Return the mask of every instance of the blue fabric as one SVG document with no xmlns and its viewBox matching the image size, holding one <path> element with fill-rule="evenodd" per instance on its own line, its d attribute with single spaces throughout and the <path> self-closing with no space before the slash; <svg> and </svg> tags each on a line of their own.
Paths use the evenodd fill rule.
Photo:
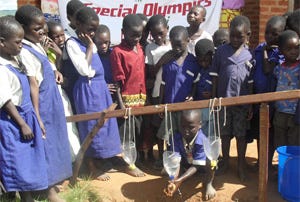
<svg viewBox="0 0 300 202">
<path fill-rule="evenodd" d="M 5 111 L 1 109 L 0 112 L 1 119 L 0 120 L 0 178 L 7 192 L 16 191 L 28 191 L 45 189 L 48 187 L 47 172 L 47 165 L 45 157 L 44 142 L 39 124 L 31 102 L 29 82 L 26 75 L 18 71 L 10 65 L 5 66 L 12 71 L 19 79 L 22 89 L 22 101 L 21 105 L 16 107 L 20 115 L 25 121 L 31 129 L 34 135 L 33 140 L 24 140 L 21 136 L 20 130 L 16 123 L 11 119 Z"/>
<path fill-rule="evenodd" d="M 43 80 L 39 88 L 39 107 L 40 115 L 45 127 L 46 133 L 45 147 L 46 153 L 46 158 L 48 165 L 48 180 L 49 186 L 55 185 L 59 182 L 68 178 L 72 175 L 72 168 L 70 148 L 67 131 L 65 114 L 61 97 L 55 79 L 54 73 L 51 67 L 51 64 L 46 56 L 38 52 L 31 47 L 23 43 L 23 47 L 27 49 L 39 59 L 42 65 L 43 73 Z"/>
<path fill-rule="evenodd" d="M 234 55 L 236 51 L 230 44 L 226 44 L 221 46 L 217 49 L 216 53 L 213 59 L 210 75 L 214 76 L 218 76 L 217 97 L 232 97 L 244 95 L 248 95 L 249 93 L 248 83 L 252 80 L 253 75 L 252 74 L 253 65 L 255 62 L 253 57 L 250 51 L 246 45 L 238 55 Z"/>
<path fill-rule="evenodd" d="M 197 77 L 199 70 L 198 64 L 195 57 L 191 54 L 189 53 L 185 59 L 183 64 L 180 67 L 174 60 L 170 62 L 163 66 L 162 80 L 165 82 L 164 93 L 164 102 L 167 103 L 174 103 L 181 102 L 185 101 L 186 97 L 190 95 L 192 91 L 192 86 L 194 81 Z M 193 75 L 190 74 L 192 73 Z"/>
<path fill-rule="evenodd" d="M 103 55 L 99 55 L 101 61 L 104 69 L 104 77 L 107 84 L 111 84 L 114 83 L 114 79 L 113 81 L 111 66 L 110 57 L 109 55 L 111 51 L 111 49 L 109 49 L 108 52 L 108 54 L 104 56 Z"/>
<path fill-rule="evenodd" d="M 194 145 L 192 151 L 193 160 L 206 160 L 206 156 L 204 150 L 203 139 L 206 138 L 206 137 L 202 131 L 203 130 L 199 129 L 198 134 L 198 136 L 196 137 Z M 182 136 L 180 133 L 176 133 L 175 135 L 174 133 L 174 146 L 175 152 L 178 152 L 181 156 L 183 161 L 188 162 L 187 157 L 186 151 L 185 150 L 183 141 Z M 170 145 L 171 143 L 170 150 L 172 150 L 173 149 L 172 144 L 172 139 L 170 139 Z M 172 138 L 171 136 L 170 138 Z"/>
<path fill-rule="evenodd" d="M 196 93 L 195 100 L 204 100 L 205 98 L 203 96 L 203 92 L 211 92 L 212 89 L 211 76 L 209 75 L 210 67 L 208 68 L 200 68 L 200 79 L 197 83 L 197 88 Z"/>
<path fill-rule="evenodd" d="M 108 108 L 112 103 L 112 99 L 106 83 L 104 79 L 104 72 L 102 64 L 98 54 L 94 53 L 92 57 L 91 66 L 97 72 L 93 78 L 88 78 L 84 76 L 80 76 L 76 82 L 73 90 L 76 112 L 78 114 L 90 113 L 95 112 L 99 112 L 104 110 Z M 121 146 L 119 133 L 116 118 L 110 118 L 97 133 L 92 142 L 86 153 L 87 156 L 95 158 L 109 158 L 121 153 Z M 81 144 L 92 129 L 96 123 L 96 120 L 89 120 L 91 121 L 79 122 L 78 125 L 79 133 Z M 78 39 L 72 38 L 78 45 L 82 51 L 82 52 L 86 53 L 86 46 Z"/>
</svg>

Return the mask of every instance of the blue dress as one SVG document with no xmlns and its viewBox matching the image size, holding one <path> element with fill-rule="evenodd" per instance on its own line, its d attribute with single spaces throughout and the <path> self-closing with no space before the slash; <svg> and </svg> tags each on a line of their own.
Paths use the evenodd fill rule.
<svg viewBox="0 0 300 202">
<path fill-rule="evenodd" d="M 34 137 L 32 140 L 24 140 L 21 136 L 20 129 L 4 110 L 0 109 L 0 117 L 1 115 L 0 124 L 0 177 L 7 192 L 8 191 L 23 191 L 42 190 L 48 188 L 47 171 L 47 165 L 45 157 L 44 142 L 42 138 L 42 133 L 33 107 L 31 102 L 29 82 L 26 75 L 20 72 L 10 65 L 5 66 L 18 77 L 22 88 L 22 101 L 21 105 L 16 107 L 21 117 L 22 117 L 32 130 Z"/>
<path fill-rule="evenodd" d="M 40 61 L 42 65 L 43 69 L 43 80 L 39 88 L 39 107 L 40 115 L 45 127 L 46 133 L 45 149 L 46 151 L 46 158 L 48 165 L 48 180 L 49 186 L 54 185 L 68 178 L 72 175 L 72 165 L 69 141 L 67 132 L 66 121 L 62 100 L 55 79 L 54 73 L 51 67 L 51 65 L 47 57 L 35 50 L 30 46 L 23 44 L 23 47 L 28 50 L 37 57 Z"/>
<path fill-rule="evenodd" d="M 78 114 L 82 114 L 89 113 L 98 112 L 102 111 L 106 109 L 112 104 L 112 100 L 111 95 L 107 87 L 104 77 L 104 72 L 102 64 L 100 59 L 98 53 L 93 53 L 91 65 L 96 72 L 94 78 L 89 78 L 85 76 L 80 75 L 75 84 L 73 90 L 74 102 L 77 115 Z M 86 156 L 96 158 L 109 158 L 121 153 L 121 146 L 120 139 L 117 122 L 115 118 L 110 118 L 103 126 L 98 132 L 94 138 L 90 146 L 86 152 Z M 81 144 L 92 129 L 96 123 L 96 120 L 89 120 L 91 121 L 79 122 L 78 125 L 79 133 Z M 86 53 L 86 47 L 80 40 L 75 38 L 69 39 L 76 42 L 80 48 L 82 52 Z"/>
</svg>

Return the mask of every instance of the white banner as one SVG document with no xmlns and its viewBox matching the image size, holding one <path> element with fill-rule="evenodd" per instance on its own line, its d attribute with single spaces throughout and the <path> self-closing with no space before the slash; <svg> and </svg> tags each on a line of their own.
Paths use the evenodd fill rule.
<svg viewBox="0 0 300 202">
<path fill-rule="evenodd" d="M 81 0 L 85 5 L 94 9 L 100 18 L 100 23 L 106 25 L 110 28 L 111 32 L 111 38 L 112 44 L 118 44 L 121 39 L 121 33 L 122 21 L 123 17 L 129 14 L 143 13 L 148 17 L 157 14 L 161 14 L 165 16 L 168 21 L 169 27 L 171 28 L 176 25 L 188 26 L 187 22 L 186 17 L 190 9 L 195 5 L 201 5 L 205 7 L 207 11 L 206 21 L 200 26 L 205 30 L 212 34 L 219 28 L 219 22 L 222 4 L 222 0 L 152 0 L 128 0 L 124 1 L 118 0 Z M 66 6 L 69 1 L 62 0 L 58 0 L 59 10 L 62 26 L 72 29 L 68 27 L 68 21 L 66 15 Z M 43 0 L 48 1 L 50 0 Z"/>
</svg>

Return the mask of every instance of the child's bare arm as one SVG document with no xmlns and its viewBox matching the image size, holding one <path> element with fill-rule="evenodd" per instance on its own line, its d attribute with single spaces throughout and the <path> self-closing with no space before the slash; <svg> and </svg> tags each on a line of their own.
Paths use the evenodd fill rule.
<svg viewBox="0 0 300 202">
<path fill-rule="evenodd" d="M 122 82 L 120 81 L 118 81 L 116 85 L 117 86 L 116 89 L 117 89 L 116 92 L 118 105 L 119 105 L 121 109 L 125 109 L 125 106 L 123 102 L 121 92 L 122 86 Z"/>
<path fill-rule="evenodd" d="M 164 101 L 164 87 L 165 87 L 162 83 L 160 86 L 159 102 L 159 104 L 162 104 Z"/>
<path fill-rule="evenodd" d="M 11 101 L 12 100 L 8 100 L 3 106 L 3 108 L 8 114 L 16 123 L 19 126 L 22 136 L 25 140 L 29 140 L 33 138 L 34 136 L 31 129 L 20 115 L 15 106 Z"/>
<path fill-rule="evenodd" d="M 218 77 L 214 76 L 212 76 L 212 98 L 215 98 L 217 95 L 217 89 L 218 81 Z"/>
<path fill-rule="evenodd" d="M 263 56 L 263 70 L 264 74 L 268 74 L 273 72 L 274 69 L 277 64 L 273 61 L 271 61 L 269 60 L 267 50 L 266 51 L 267 46 L 264 47 Z"/>
<path fill-rule="evenodd" d="M 35 77 L 31 76 L 29 76 L 30 90 L 31 98 L 33 105 L 34 109 L 36 113 L 39 124 L 42 130 L 42 131 L 44 138 L 46 133 L 45 128 L 43 122 L 40 116 L 39 109 L 39 86 L 37 81 Z"/>
<path fill-rule="evenodd" d="M 87 60 L 89 67 L 91 64 L 93 53 L 93 47 L 94 43 L 90 37 L 86 34 L 81 33 L 77 36 L 87 45 L 86 53 L 86 57 L 85 59 Z"/>
</svg>

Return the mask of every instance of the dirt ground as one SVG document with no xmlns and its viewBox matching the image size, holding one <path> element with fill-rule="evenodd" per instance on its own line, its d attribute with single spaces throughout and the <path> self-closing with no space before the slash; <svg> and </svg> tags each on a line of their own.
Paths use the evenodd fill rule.
<svg viewBox="0 0 300 202">
<path fill-rule="evenodd" d="M 124 202 L 131 201 L 139 202 L 180 201 L 186 201 L 190 202 L 195 201 L 202 201 L 202 193 L 204 190 L 201 182 L 204 178 L 203 174 L 198 174 L 181 185 L 182 198 L 177 195 L 172 198 L 166 198 L 163 193 L 163 188 L 165 187 L 168 177 L 160 175 L 160 172 L 153 169 L 148 164 L 147 168 L 141 168 L 147 175 L 146 177 L 136 178 L 123 173 L 117 172 L 108 173 L 111 178 L 109 181 L 101 181 L 93 180 L 92 184 L 99 192 L 105 202 L 110 201 Z M 240 202 L 247 202 L 258 201 L 258 172 L 248 172 L 248 180 L 244 183 L 240 182 L 236 171 L 237 165 L 236 147 L 235 140 L 232 140 L 231 152 L 230 169 L 225 175 L 215 176 L 214 185 L 217 191 L 217 196 L 209 201 L 231 202 L 229 201 Z M 274 174 L 269 176 L 268 187 L 268 201 L 273 202 L 279 202 L 284 201 L 277 191 L 277 178 Z M 247 153 L 247 162 L 251 164 L 255 164 L 257 157 L 256 142 L 248 144 Z M 277 164 L 277 154 L 273 160 L 273 164 Z"/>
</svg>

